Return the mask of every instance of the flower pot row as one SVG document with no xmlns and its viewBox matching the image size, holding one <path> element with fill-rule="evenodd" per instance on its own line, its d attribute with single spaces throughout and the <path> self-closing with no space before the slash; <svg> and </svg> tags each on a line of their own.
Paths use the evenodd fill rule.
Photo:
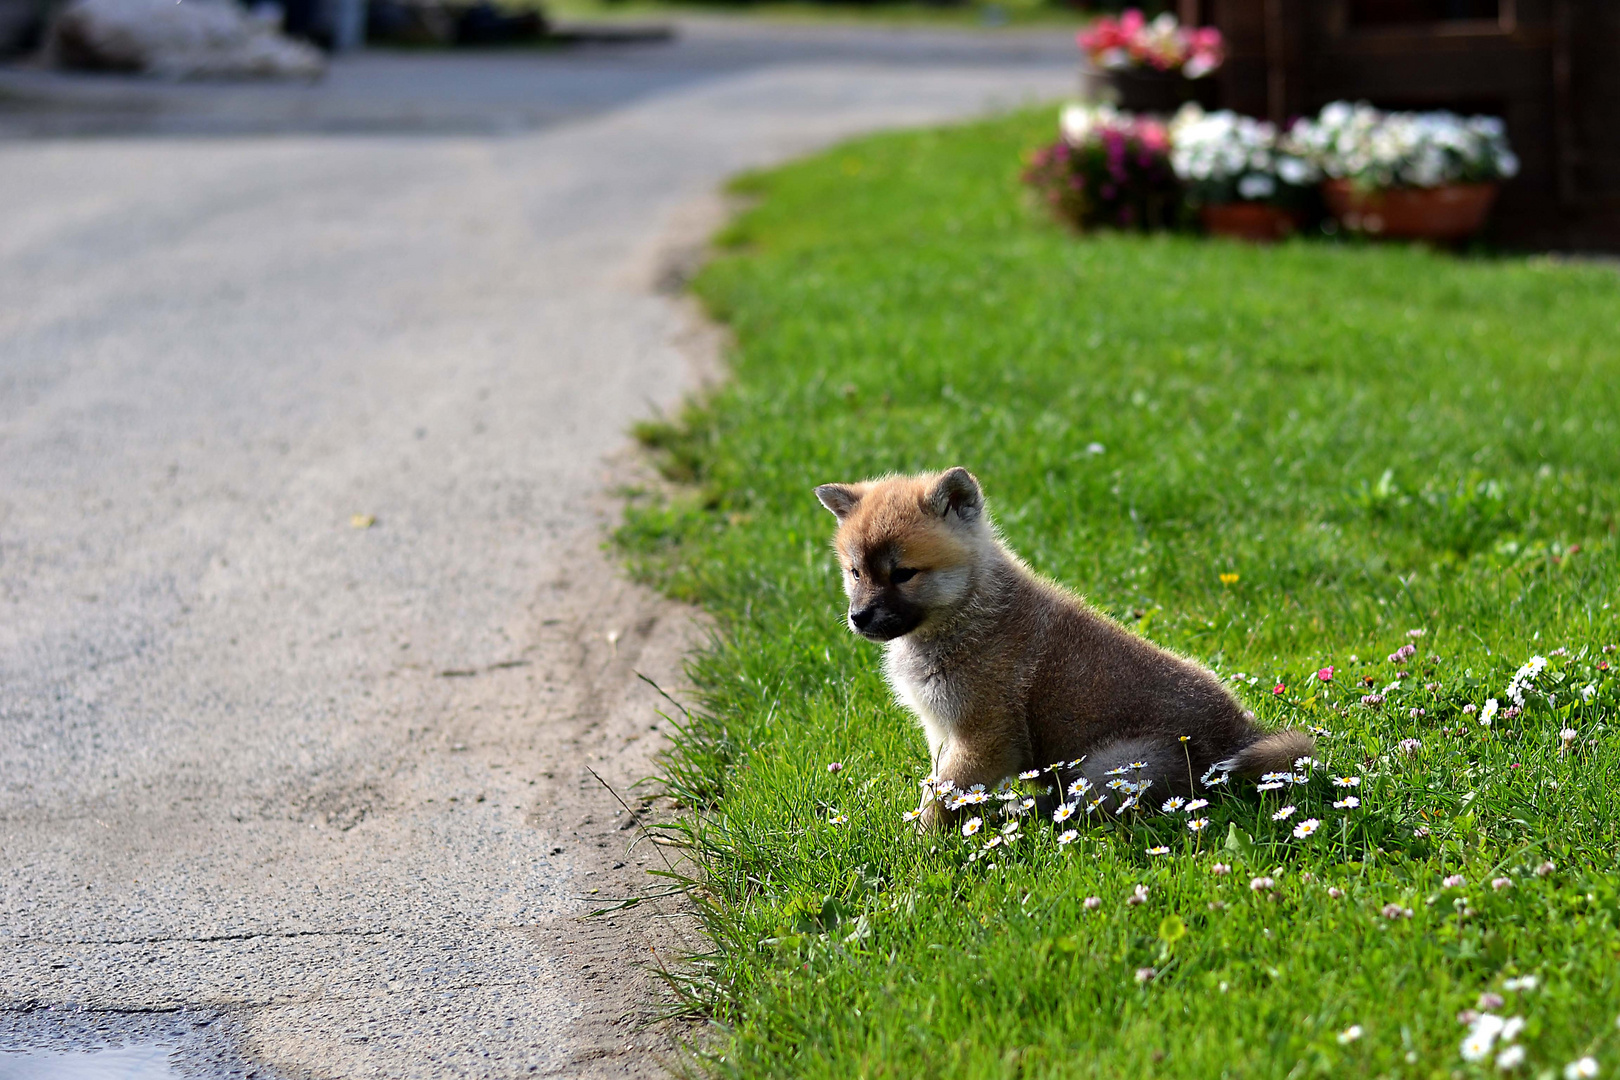
<svg viewBox="0 0 1620 1080">
<path fill-rule="evenodd" d="M 1347 180 L 1326 180 L 1320 188 L 1327 210 L 1347 231 L 1371 236 L 1445 243 L 1460 243 L 1482 231 L 1499 189 L 1496 183 L 1448 184 L 1425 188 L 1364 189 Z M 1275 242 L 1299 232 L 1304 220 L 1298 211 L 1264 202 L 1231 202 L 1200 207 L 1200 220 L 1207 233 L 1254 242 Z"/>
</svg>

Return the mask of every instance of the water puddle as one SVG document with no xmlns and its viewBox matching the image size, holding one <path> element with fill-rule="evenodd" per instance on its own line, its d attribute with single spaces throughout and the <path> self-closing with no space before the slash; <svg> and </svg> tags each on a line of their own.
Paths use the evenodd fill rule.
<svg viewBox="0 0 1620 1080">
<path fill-rule="evenodd" d="M 172 1058 L 176 1049 L 173 1045 L 149 1044 L 102 1050 L 62 1050 L 0 1051 L 0 1080 L 162 1080 L 180 1075 L 172 1069 Z"/>
<path fill-rule="evenodd" d="M 24 1010 L 0 1010 L 0 1080 L 258 1080 L 275 1080 L 272 1073 L 243 1054 L 236 1021 L 231 1015 L 183 1012 L 131 1013 L 70 1009 L 47 1008 Z"/>
</svg>

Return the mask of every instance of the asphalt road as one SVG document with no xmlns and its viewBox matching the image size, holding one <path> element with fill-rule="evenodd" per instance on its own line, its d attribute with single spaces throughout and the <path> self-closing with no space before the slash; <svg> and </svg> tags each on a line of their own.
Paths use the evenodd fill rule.
<svg viewBox="0 0 1620 1080">
<path fill-rule="evenodd" d="M 320 1076 L 652 1075 L 679 1031 L 639 1024 L 656 990 L 639 965 L 684 947 L 680 910 L 581 920 L 600 899 L 644 888 L 659 859 L 592 771 L 642 805 L 628 785 L 647 773 L 663 724 L 638 670 L 673 684 L 694 630 L 689 614 L 624 583 L 599 549 L 630 421 L 690 390 L 713 359 L 713 340 L 658 283 L 717 219 L 716 187 L 727 175 L 872 128 L 930 122 L 1065 94 L 1075 78 L 1067 36 L 778 28 L 698 22 L 674 44 L 493 55 L 374 54 L 341 61 L 318 86 L 193 87 L 0 70 L 0 320 L 0 1048 L 149 1042 L 178 1047 L 182 1071 Z M 25 1059 L 0 1053 L 0 1073 L 25 1076 Z"/>
</svg>

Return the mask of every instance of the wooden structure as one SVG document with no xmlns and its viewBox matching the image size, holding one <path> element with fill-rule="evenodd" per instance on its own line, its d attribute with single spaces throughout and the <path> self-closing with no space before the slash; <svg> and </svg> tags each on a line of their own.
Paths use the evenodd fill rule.
<svg viewBox="0 0 1620 1080">
<path fill-rule="evenodd" d="M 1620 0 L 1174 0 L 1182 22 L 1217 26 L 1228 41 L 1228 60 L 1219 73 L 1221 106 L 1284 123 L 1334 100 L 1365 101 L 1389 109 L 1445 109 L 1502 116 L 1523 170 L 1505 187 L 1494 217 L 1493 234 L 1510 245 L 1620 251 L 1620 48 Z"/>
</svg>

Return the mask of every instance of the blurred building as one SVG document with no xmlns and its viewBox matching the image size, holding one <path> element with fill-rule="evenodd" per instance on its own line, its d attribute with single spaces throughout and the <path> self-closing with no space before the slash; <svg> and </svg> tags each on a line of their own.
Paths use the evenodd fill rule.
<svg viewBox="0 0 1620 1080">
<path fill-rule="evenodd" d="M 1620 0 L 1177 0 L 1181 21 L 1216 25 L 1226 37 L 1230 56 L 1219 74 L 1221 105 L 1282 123 L 1336 100 L 1365 101 L 1389 109 L 1440 109 L 1502 116 L 1523 166 L 1521 174 L 1504 187 L 1492 230 L 1505 242 L 1541 247 L 1620 250 L 1620 37 Z"/>
</svg>

